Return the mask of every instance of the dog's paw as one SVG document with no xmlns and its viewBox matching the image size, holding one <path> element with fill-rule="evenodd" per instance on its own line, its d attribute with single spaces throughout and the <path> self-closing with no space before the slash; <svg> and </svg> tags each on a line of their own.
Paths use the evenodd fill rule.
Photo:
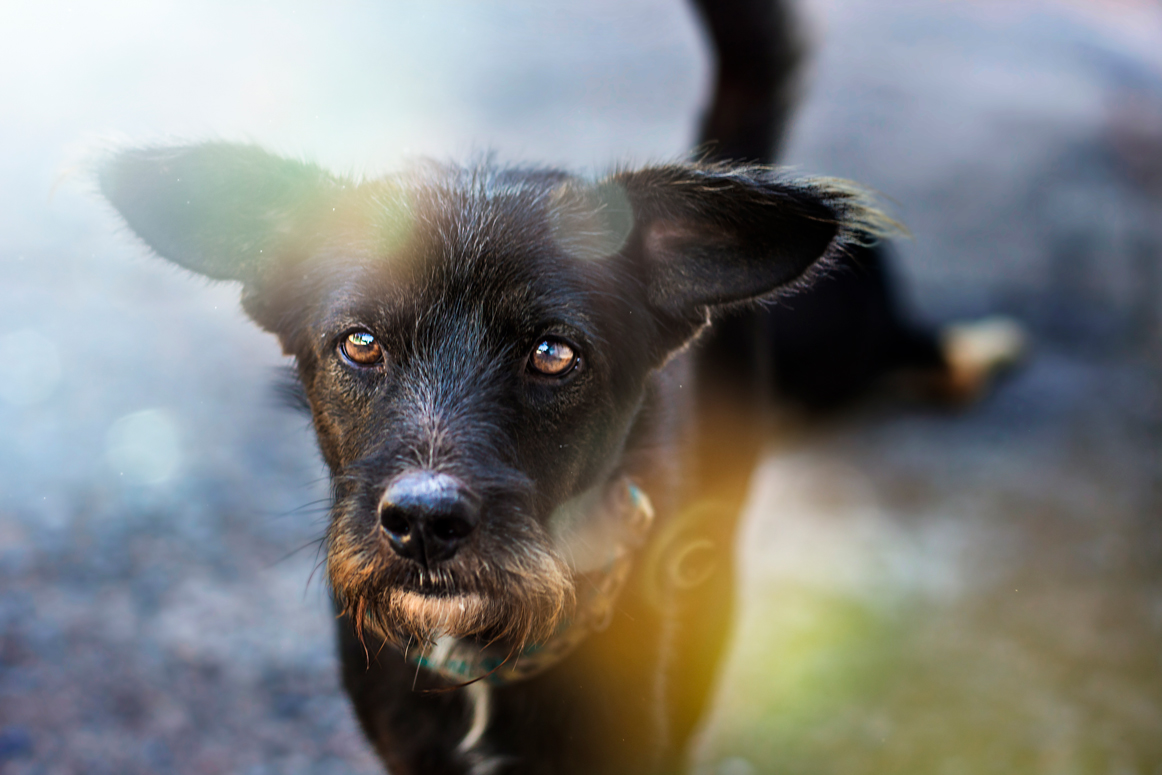
<svg viewBox="0 0 1162 775">
<path fill-rule="evenodd" d="M 1028 350 L 1028 336 L 1023 326 L 1016 320 L 1002 315 L 948 325 L 941 330 L 939 337 L 941 351 L 947 365 L 945 372 L 932 382 L 930 393 L 932 398 L 948 404 L 961 405 L 973 403 L 986 395 L 998 377 L 1014 368 L 1026 357 Z"/>
</svg>

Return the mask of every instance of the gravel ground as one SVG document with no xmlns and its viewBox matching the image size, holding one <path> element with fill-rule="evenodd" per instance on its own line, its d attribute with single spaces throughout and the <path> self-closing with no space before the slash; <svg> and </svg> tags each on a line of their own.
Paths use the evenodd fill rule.
<svg viewBox="0 0 1162 775">
<path fill-rule="evenodd" d="M 0 157 L 0 773 L 373 773 L 378 769 L 338 688 L 325 589 L 314 574 L 327 490 L 304 418 L 279 407 L 271 386 L 281 362 L 276 342 L 244 321 L 234 287 L 204 283 L 149 257 L 93 194 L 82 163 L 111 144 L 180 138 L 250 139 L 348 171 L 385 171 L 410 154 L 459 157 L 494 149 L 499 157 L 599 169 L 613 161 L 677 157 L 688 145 L 709 72 L 702 40 L 687 7 L 670 0 L 419 5 L 206 3 L 185 7 L 15 1 L 0 7 L 0 140 L 9 151 Z M 916 237 L 900 245 L 898 269 L 915 312 L 935 322 L 998 312 L 1020 317 L 1034 335 L 1033 358 L 982 405 L 951 414 L 875 402 L 819 426 L 787 421 L 757 479 L 744 545 L 743 608 L 733 657 L 695 758 L 703 775 L 762 773 L 1162 773 L 1162 390 L 1162 268 L 1162 8 L 1151 2 L 812 0 L 803 11 L 816 47 L 787 159 L 805 170 L 853 177 L 881 190 Z"/>
</svg>

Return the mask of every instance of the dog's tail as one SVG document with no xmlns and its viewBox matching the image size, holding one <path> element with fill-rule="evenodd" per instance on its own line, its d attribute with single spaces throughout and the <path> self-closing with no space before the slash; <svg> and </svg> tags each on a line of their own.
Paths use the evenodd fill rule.
<svg viewBox="0 0 1162 775">
<path fill-rule="evenodd" d="M 717 68 L 713 97 L 702 119 L 698 153 L 717 160 L 771 163 L 780 156 L 790 116 L 798 97 L 798 71 L 806 49 L 792 9 L 786 0 L 693 0 L 708 29 L 713 45 Z"/>
</svg>

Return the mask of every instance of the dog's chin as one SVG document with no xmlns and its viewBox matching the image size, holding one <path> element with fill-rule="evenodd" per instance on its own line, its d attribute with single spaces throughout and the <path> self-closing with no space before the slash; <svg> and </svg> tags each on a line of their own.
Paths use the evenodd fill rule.
<svg viewBox="0 0 1162 775">
<path fill-rule="evenodd" d="M 514 601 L 473 592 L 459 593 L 436 593 L 406 589 L 389 590 L 371 598 L 361 597 L 347 606 L 349 614 L 366 629 L 387 641 L 401 645 L 409 643 L 431 643 L 444 638 L 472 638 L 487 642 L 505 642 L 519 646 L 547 638 L 568 614 L 571 607 L 572 596 L 571 587 L 568 594 L 558 593 L 555 600 L 546 598 L 533 605 L 514 605 Z"/>
<path fill-rule="evenodd" d="M 433 641 L 443 637 L 463 638 L 496 629 L 504 620 L 503 606 L 477 593 L 447 594 L 433 594 L 422 591 L 399 589 L 386 593 L 383 608 L 367 620 L 375 623 L 380 635 L 396 641 L 403 635 L 423 641 Z"/>
<path fill-rule="evenodd" d="M 332 546 L 328 559 L 328 574 L 336 598 L 358 632 L 368 631 L 392 643 L 431 642 L 446 637 L 501 641 L 519 645 L 546 640 L 572 612 L 575 600 L 573 575 L 566 564 L 552 551 L 525 548 L 522 552 L 498 553 L 500 561 L 483 562 L 477 554 L 458 556 L 449 566 L 425 573 L 381 551 L 347 551 L 340 536 Z"/>
</svg>

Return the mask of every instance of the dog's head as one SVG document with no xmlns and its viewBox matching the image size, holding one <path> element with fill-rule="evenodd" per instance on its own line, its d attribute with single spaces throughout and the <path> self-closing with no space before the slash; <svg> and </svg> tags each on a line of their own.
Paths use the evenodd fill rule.
<svg viewBox="0 0 1162 775">
<path fill-rule="evenodd" d="M 546 635 L 571 604 L 573 570 L 553 526 L 554 516 L 586 502 L 616 475 L 652 374 L 698 333 L 714 309 L 769 295 L 803 277 L 817 260 L 876 229 L 876 216 L 856 190 L 835 181 L 790 181 L 765 168 L 680 164 L 617 172 L 595 182 L 548 170 L 423 164 L 399 175 L 364 182 L 335 176 L 313 165 L 275 157 L 253 146 L 213 144 L 121 152 L 104 163 L 99 174 L 102 191 L 137 233 L 161 256 L 211 278 L 241 281 L 243 307 L 257 323 L 276 334 L 296 361 L 335 494 L 328 546 L 329 575 L 337 597 L 357 620 L 390 638 L 476 635 L 521 641 Z"/>
</svg>

